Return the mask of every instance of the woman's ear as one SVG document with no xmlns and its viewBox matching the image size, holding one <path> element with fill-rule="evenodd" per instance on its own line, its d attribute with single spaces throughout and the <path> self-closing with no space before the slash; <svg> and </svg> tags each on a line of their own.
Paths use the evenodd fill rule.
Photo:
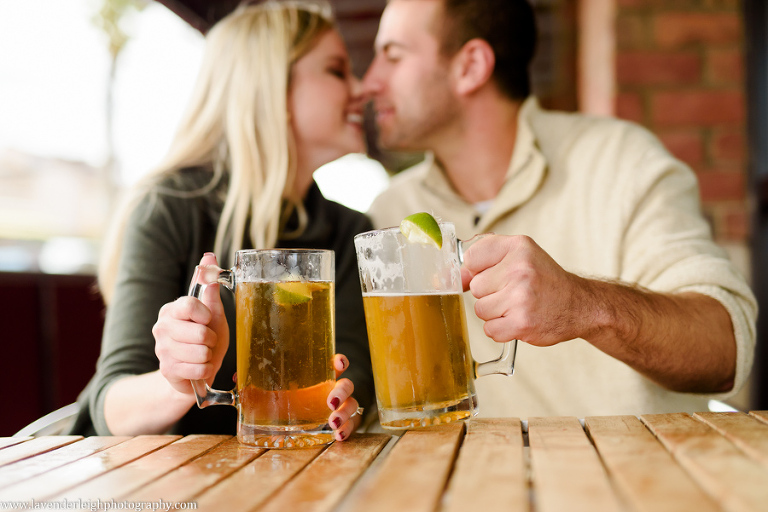
<svg viewBox="0 0 768 512">
<path fill-rule="evenodd" d="M 459 95 L 465 95 L 473 93 L 487 83 L 493 75 L 495 63 L 495 55 L 490 45 L 484 39 L 474 38 L 465 43 L 453 58 L 452 67 L 452 75 L 455 92 Z"/>
</svg>

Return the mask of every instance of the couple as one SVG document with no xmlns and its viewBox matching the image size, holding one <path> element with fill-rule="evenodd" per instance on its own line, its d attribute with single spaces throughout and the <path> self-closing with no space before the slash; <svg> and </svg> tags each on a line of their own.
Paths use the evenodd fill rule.
<svg viewBox="0 0 768 512">
<path fill-rule="evenodd" d="M 292 1 L 239 8 L 210 31 L 202 70 L 189 108 L 164 163 L 135 192 L 111 233 L 99 279 L 108 306 L 102 351 L 95 377 L 81 396 L 81 410 L 74 432 L 90 434 L 235 433 L 235 408 L 197 409 L 188 379 L 204 378 L 218 389 L 229 389 L 235 368 L 232 296 L 209 287 L 202 302 L 184 296 L 197 263 L 230 265 L 237 249 L 275 247 L 329 248 L 336 256 L 337 355 L 334 364 L 341 377 L 328 398 L 329 420 L 339 441 L 347 438 L 361 423 L 356 407 L 373 403 L 373 384 L 353 240 L 360 231 L 395 225 L 412 212 L 427 211 L 455 223 L 460 239 L 485 230 L 500 234 L 480 240 L 467 252 L 463 271 L 473 356 L 481 361 L 497 356 L 499 342 L 520 338 L 517 373 L 513 379 L 489 375 L 476 383 L 483 416 L 634 414 L 704 410 L 708 398 L 732 395 L 744 384 L 751 366 L 755 337 L 756 302 L 748 287 L 713 241 L 699 210 L 696 177 L 643 129 L 622 121 L 543 111 L 530 94 L 528 71 L 537 33 L 528 0 L 389 0 L 376 37 L 376 56 L 361 84 L 351 73 L 348 54 L 326 7 Z M 382 146 L 397 150 L 429 150 L 426 161 L 397 176 L 372 207 L 367 217 L 324 199 L 311 177 L 316 168 L 345 154 L 364 151 L 361 113 L 365 101 L 373 100 Z"/>
</svg>

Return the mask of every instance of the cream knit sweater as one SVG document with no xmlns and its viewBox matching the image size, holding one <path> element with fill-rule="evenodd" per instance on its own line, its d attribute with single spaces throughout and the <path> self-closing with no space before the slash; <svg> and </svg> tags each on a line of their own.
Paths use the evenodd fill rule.
<svg viewBox="0 0 768 512">
<path fill-rule="evenodd" d="M 466 239 L 480 232 L 529 235 L 566 270 L 587 277 L 622 280 L 663 292 L 696 291 L 719 300 L 731 315 L 738 350 L 735 388 L 728 394 L 709 396 L 669 392 L 580 338 L 545 348 L 519 343 L 514 377 L 492 375 L 476 380 L 481 417 L 567 415 L 578 416 L 706 411 L 708 399 L 730 397 L 744 384 L 752 364 L 755 339 L 756 301 L 746 282 L 712 239 L 709 226 L 701 214 L 695 173 L 671 156 L 651 133 L 634 124 L 614 119 L 545 111 L 530 97 L 520 110 L 517 140 L 505 183 L 490 208 L 482 214 L 458 196 L 432 157 L 393 178 L 390 188 L 377 198 L 369 212 L 376 228 L 398 225 L 404 216 L 419 211 L 431 212 L 443 221 L 454 222 L 459 238 Z M 484 336 L 482 322 L 474 314 L 474 298 L 467 293 L 465 299 L 473 356 L 478 362 L 497 357 L 501 346 Z"/>
</svg>

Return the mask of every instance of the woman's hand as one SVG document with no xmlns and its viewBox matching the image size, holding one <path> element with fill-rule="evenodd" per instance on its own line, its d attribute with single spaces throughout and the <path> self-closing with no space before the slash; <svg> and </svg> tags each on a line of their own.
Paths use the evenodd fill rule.
<svg viewBox="0 0 768 512">
<path fill-rule="evenodd" d="M 358 413 L 359 403 L 351 396 L 354 389 L 353 383 L 348 379 L 338 379 L 341 374 L 349 367 L 349 361 L 343 354 L 336 354 L 333 361 L 336 374 L 337 382 L 328 397 L 328 405 L 333 411 L 329 417 L 329 425 L 334 429 L 334 436 L 337 441 L 343 441 L 349 438 L 354 431 L 359 427 L 362 422 L 361 412 Z"/>
<path fill-rule="evenodd" d="M 156 341 L 155 352 L 159 360 L 160 372 L 173 388 L 182 393 L 193 394 L 190 380 L 204 379 L 211 385 L 216 374 L 220 368 L 229 343 L 229 330 L 219 292 L 219 284 L 207 285 L 200 300 L 193 297 L 185 296 L 163 306 L 152 331 Z M 200 265 L 217 265 L 216 256 L 207 252 L 200 261 Z"/>
</svg>

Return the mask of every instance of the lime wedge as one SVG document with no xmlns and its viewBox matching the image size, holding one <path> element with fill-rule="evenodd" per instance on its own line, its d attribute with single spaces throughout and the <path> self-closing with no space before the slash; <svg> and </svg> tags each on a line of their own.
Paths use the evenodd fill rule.
<svg viewBox="0 0 768 512">
<path fill-rule="evenodd" d="M 435 219 L 431 214 L 424 212 L 420 212 L 406 217 L 400 224 L 400 230 L 409 242 L 415 242 L 432 245 L 439 249 L 442 247 L 442 234 L 439 225 Z"/>
<path fill-rule="evenodd" d="M 283 282 L 277 283 L 274 297 L 276 302 L 281 305 L 293 305 L 306 303 L 312 299 L 312 288 L 310 284 L 306 282 L 294 281 L 289 282 Z"/>
</svg>

